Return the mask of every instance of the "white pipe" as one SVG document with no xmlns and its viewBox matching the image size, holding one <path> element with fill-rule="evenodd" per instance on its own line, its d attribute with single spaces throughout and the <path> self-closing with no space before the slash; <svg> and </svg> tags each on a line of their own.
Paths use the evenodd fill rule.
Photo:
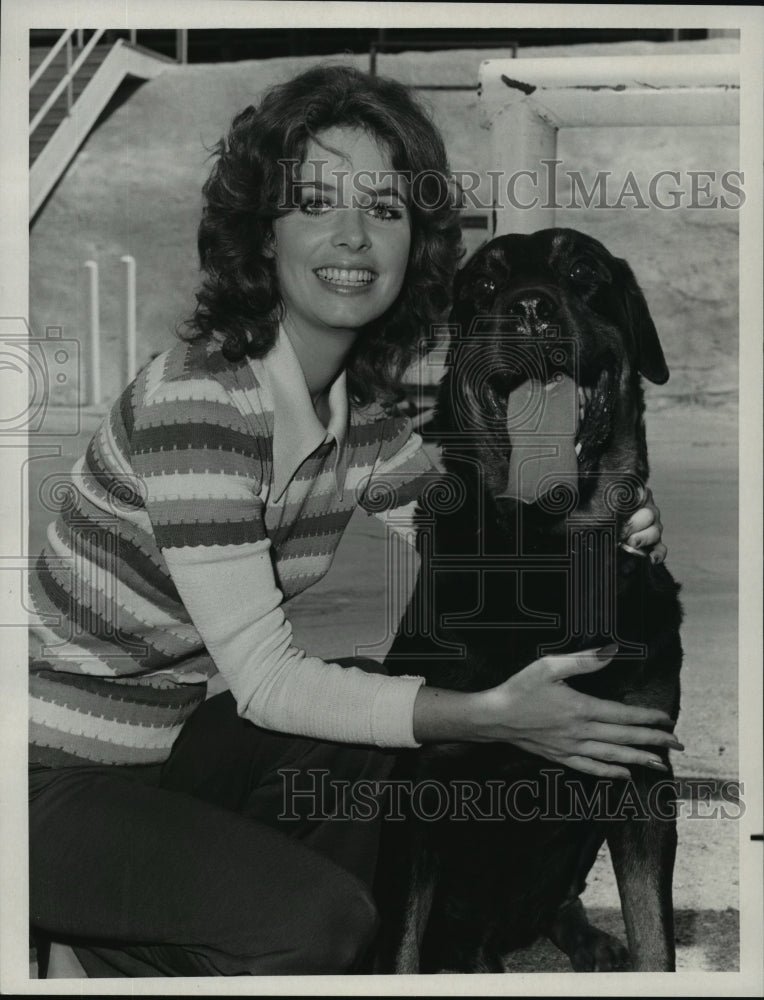
<svg viewBox="0 0 764 1000">
<path fill-rule="evenodd" d="M 90 354 L 88 370 L 88 403 L 95 406 L 101 402 L 100 361 L 100 318 L 98 264 L 92 260 L 87 260 L 83 266 L 89 271 L 89 312 Z"/>
<path fill-rule="evenodd" d="M 128 384 L 135 378 L 137 371 L 137 346 L 136 323 L 136 261 L 131 255 L 123 255 L 120 260 L 126 265 L 126 296 L 125 319 L 125 335 L 127 380 Z"/>
<path fill-rule="evenodd" d="M 490 86 L 507 95 L 512 93 L 513 87 L 501 80 L 502 75 L 536 88 L 589 87 L 613 87 L 642 88 L 688 86 L 692 87 L 739 86 L 740 62 L 738 55 L 680 55 L 576 57 L 563 59 L 549 58 L 531 58 L 519 60 L 493 59 L 484 61 L 480 68 L 480 77 L 484 87 Z"/>
<path fill-rule="evenodd" d="M 616 107 L 628 96 L 651 99 L 663 93 L 676 97 L 682 89 L 690 100 L 694 91 L 718 91 L 720 95 L 737 99 L 740 76 L 740 59 L 733 55 L 694 55 L 578 57 L 562 59 L 545 58 L 486 60 L 480 66 L 481 101 L 480 106 L 481 122 L 486 128 L 511 105 L 531 99 L 542 106 L 561 97 L 585 107 L 592 97 Z M 552 107 L 552 124 L 567 125 L 566 121 L 556 121 Z"/>
</svg>

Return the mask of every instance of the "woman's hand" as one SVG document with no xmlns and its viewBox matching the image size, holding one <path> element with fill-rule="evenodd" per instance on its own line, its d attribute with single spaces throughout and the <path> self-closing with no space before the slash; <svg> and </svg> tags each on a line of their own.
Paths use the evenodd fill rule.
<svg viewBox="0 0 764 1000">
<path fill-rule="evenodd" d="M 653 563 L 658 564 L 664 561 L 668 550 L 661 540 L 663 528 L 660 518 L 660 510 L 654 503 L 651 491 L 646 487 L 641 487 L 641 501 L 644 505 L 637 510 L 625 524 L 622 531 L 622 541 L 632 548 L 646 552 Z"/>
<path fill-rule="evenodd" d="M 672 733 L 673 721 L 661 710 L 630 706 L 593 697 L 576 691 L 565 683 L 567 678 L 601 669 L 610 662 L 616 650 L 616 646 L 574 654 L 542 657 L 499 686 L 480 694 L 484 699 L 482 740 L 507 741 L 523 749 L 570 768 L 601 777 L 627 778 L 631 775 L 626 766 L 634 764 L 667 770 L 655 752 L 636 748 L 645 745 L 682 750 L 683 746 Z"/>
<path fill-rule="evenodd" d="M 414 707 L 414 735 L 418 742 L 507 742 L 552 761 L 591 775 L 609 778 L 629 778 L 628 765 L 642 765 L 665 771 L 665 767 L 656 753 L 639 747 L 685 749 L 672 733 L 673 721 L 665 712 L 601 699 L 578 692 L 565 683 L 567 678 L 601 669 L 610 662 L 616 650 L 616 646 L 574 654 L 542 657 L 496 687 L 482 692 L 468 693 L 425 687 L 420 688 Z"/>
</svg>

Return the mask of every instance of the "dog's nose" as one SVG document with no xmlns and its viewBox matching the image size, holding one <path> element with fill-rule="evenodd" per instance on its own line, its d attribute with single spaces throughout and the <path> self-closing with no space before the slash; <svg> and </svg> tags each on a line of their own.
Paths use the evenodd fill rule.
<svg viewBox="0 0 764 1000">
<path fill-rule="evenodd" d="M 547 290 L 539 288 L 527 288 L 517 291 L 510 300 L 509 305 L 511 313 L 531 322 L 548 320 L 557 312 L 558 304 L 554 298 Z"/>
</svg>

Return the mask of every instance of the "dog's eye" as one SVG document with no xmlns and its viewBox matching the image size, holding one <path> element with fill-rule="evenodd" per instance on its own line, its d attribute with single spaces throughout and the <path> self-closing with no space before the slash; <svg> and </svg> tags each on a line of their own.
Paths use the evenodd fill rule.
<svg viewBox="0 0 764 1000">
<path fill-rule="evenodd" d="M 570 267 L 569 275 L 574 281 L 589 282 L 597 280 L 599 276 L 598 272 L 589 264 L 583 261 L 577 261 Z"/>
<path fill-rule="evenodd" d="M 488 277 L 478 278 L 474 285 L 475 294 L 483 295 L 492 294 L 496 289 L 496 284 L 494 280 Z"/>
</svg>

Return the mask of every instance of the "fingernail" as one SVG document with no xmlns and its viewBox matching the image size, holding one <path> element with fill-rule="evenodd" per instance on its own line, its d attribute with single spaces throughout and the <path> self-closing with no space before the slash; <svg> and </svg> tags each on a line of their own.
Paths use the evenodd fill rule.
<svg viewBox="0 0 764 1000">
<path fill-rule="evenodd" d="M 648 766 L 655 769 L 659 769 L 663 771 L 667 771 L 669 769 L 659 759 L 655 758 L 656 759 L 650 759 L 646 762 Z"/>
<path fill-rule="evenodd" d="M 683 744 L 678 741 L 671 743 L 671 747 L 679 751 L 684 751 L 685 748 Z"/>
<path fill-rule="evenodd" d="M 598 659 L 603 659 L 603 660 L 611 658 L 618 652 L 618 644 L 610 644 L 596 650 L 596 655 Z"/>
</svg>

